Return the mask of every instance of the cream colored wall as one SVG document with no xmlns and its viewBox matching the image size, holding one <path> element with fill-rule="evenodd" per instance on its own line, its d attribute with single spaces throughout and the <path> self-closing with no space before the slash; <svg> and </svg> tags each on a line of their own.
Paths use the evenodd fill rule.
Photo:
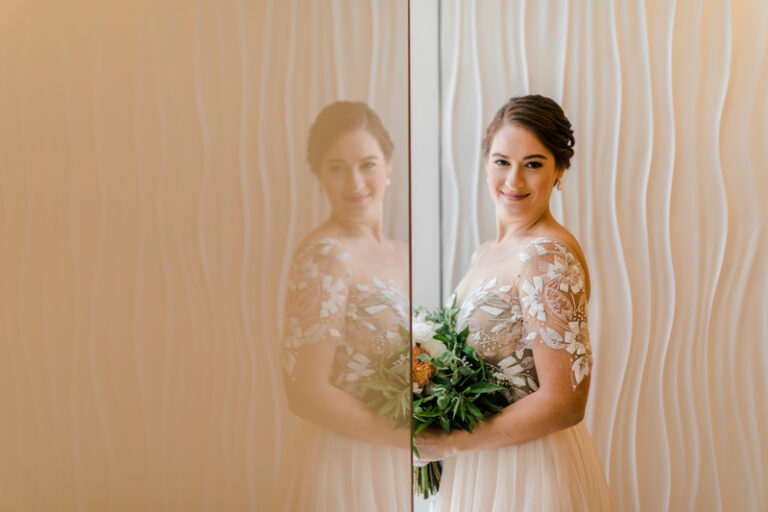
<svg viewBox="0 0 768 512">
<path fill-rule="evenodd" d="M 395 169 L 387 203 L 386 233 L 407 241 L 407 41 L 406 3 L 346 0 L 316 2 L 264 0 L 253 2 L 0 2 L 0 411 L 0 510 L 264 510 L 281 462 L 282 444 L 292 421 L 282 404 L 277 349 L 287 262 L 300 239 L 329 212 L 304 159 L 307 129 L 321 107 L 337 99 L 367 100 L 380 114 L 396 143 Z"/>
<path fill-rule="evenodd" d="M 322 105 L 339 98 L 368 99 L 391 130 L 396 146 L 395 172 L 385 221 L 388 234 L 406 239 L 407 153 L 405 5 L 395 2 L 264 0 L 257 2 L 137 2 L 117 6 L 90 2 L 0 3 L 0 326 L 0 507 L 4 510 L 185 510 L 260 509 L 270 491 L 290 418 L 281 407 L 276 348 L 287 255 L 328 210 L 303 160 L 308 125 Z M 767 167 L 768 11 L 763 2 L 484 2 L 442 2 L 442 133 L 444 290 L 449 293 L 477 243 L 494 230 L 477 165 L 480 132 L 495 108 L 511 94 L 539 91 L 561 100 L 576 127 L 577 157 L 554 209 L 584 245 L 593 273 L 592 327 L 597 361 L 588 418 L 621 510 L 755 510 L 768 504 L 768 429 L 766 323 L 768 304 Z"/>
<path fill-rule="evenodd" d="M 619 510 L 762 510 L 768 505 L 765 483 L 768 478 L 768 351 L 766 345 L 768 298 L 767 134 L 768 130 L 768 7 L 763 1 L 672 2 L 462 1 L 444 0 L 425 16 L 440 16 L 441 51 L 440 108 L 442 194 L 443 300 L 457 283 L 478 243 L 495 235 L 493 213 L 479 164 L 481 133 L 497 108 L 514 94 L 541 93 L 560 101 L 575 127 L 576 157 L 565 176 L 564 191 L 553 195 L 553 210 L 582 243 L 592 274 L 591 328 L 596 362 L 587 420 L 601 455 Z M 414 287 L 419 287 L 420 268 L 414 267 Z"/>
</svg>

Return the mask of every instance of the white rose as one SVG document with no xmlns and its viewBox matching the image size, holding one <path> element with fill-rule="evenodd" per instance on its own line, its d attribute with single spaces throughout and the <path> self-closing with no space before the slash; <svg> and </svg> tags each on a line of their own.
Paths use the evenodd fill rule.
<svg viewBox="0 0 768 512">
<path fill-rule="evenodd" d="M 413 328 L 413 337 L 415 342 L 422 344 L 431 340 L 436 332 L 436 325 L 430 322 L 416 318 L 413 323 L 412 330 Z"/>
<path fill-rule="evenodd" d="M 420 343 L 420 346 L 429 353 L 430 357 L 434 359 L 438 357 L 447 351 L 447 347 L 439 340 L 435 339 L 431 339 Z"/>
</svg>

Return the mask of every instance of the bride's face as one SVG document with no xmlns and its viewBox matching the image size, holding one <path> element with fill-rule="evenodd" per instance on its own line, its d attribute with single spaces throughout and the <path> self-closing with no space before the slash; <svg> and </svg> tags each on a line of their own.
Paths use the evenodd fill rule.
<svg viewBox="0 0 768 512">
<path fill-rule="evenodd" d="M 549 207 L 549 200 L 556 179 L 562 175 L 562 169 L 556 169 L 553 155 L 529 129 L 518 125 L 504 125 L 493 138 L 486 162 L 489 191 L 495 203 L 497 215 L 512 219 L 532 220 L 546 212 Z"/>
<path fill-rule="evenodd" d="M 360 218 L 365 219 L 381 215 L 386 182 L 391 170 L 391 162 L 386 159 L 375 137 L 366 130 L 358 130 L 340 136 L 327 150 L 323 157 L 318 175 L 319 179 L 325 190 L 335 215 L 348 219 Z"/>
</svg>

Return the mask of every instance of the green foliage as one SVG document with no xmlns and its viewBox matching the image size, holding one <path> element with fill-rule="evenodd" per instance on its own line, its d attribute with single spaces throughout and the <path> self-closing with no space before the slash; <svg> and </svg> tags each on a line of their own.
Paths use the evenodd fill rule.
<svg viewBox="0 0 768 512">
<path fill-rule="evenodd" d="M 447 350 L 438 357 L 431 358 L 426 354 L 419 355 L 418 360 L 432 363 L 436 370 L 420 396 L 414 395 L 412 418 L 414 436 L 418 434 L 437 423 L 447 434 L 456 429 L 471 432 L 479 422 L 485 421 L 487 416 L 500 412 L 508 403 L 500 392 L 506 388 L 492 382 L 486 365 L 473 348 L 467 345 L 468 327 L 457 333 L 456 320 L 459 311 L 454 300 L 450 307 L 427 310 L 418 307 L 415 312 L 437 326 L 434 338 L 444 343 Z M 440 462 L 432 462 L 423 467 L 415 468 L 414 483 L 416 492 L 425 498 L 438 491 L 441 472 Z M 413 451 L 418 455 L 416 444 Z"/>
<path fill-rule="evenodd" d="M 369 390 L 364 401 L 381 415 L 389 420 L 393 428 L 407 427 L 411 421 L 414 436 L 433 426 L 438 426 L 448 433 L 457 430 L 472 431 L 479 422 L 483 422 L 487 416 L 500 412 L 507 403 L 501 392 L 505 388 L 492 382 L 486 365 L 473 348 L 467 345 L 468 327 L 459 332 L 456 328 L 456 321 L 459 311 L 454 300 L 450 307 L 427 310 L 419 307 L 414 311 L 436 326 L 434 338 L 444 343 L 447 350 L 434 359 L 428 354 L 420 354 L 416 360 L 431 364 L 435 367 L 435 373 L 420 394 L 413 394 L 411 386 L 411 356 L 410 333 L 402 327 L 399 332 L 405 341 L 380 360 L 373 376 L 362 384 Z M 437 492 L 441 473 L 440 462 L 432 462 L 423 467 L 415 468 L 414 482 L 416 492 L 426 497 Z M 418 449 L 414 442 L 413 449 L 418 457 Z"/>
<path fill-rule="evenodd" d="M 387 418 L 393 428 L 399 428 L 408 427 L 410 420 L 410 406 L 411 396 L 410 373 L 410 362 L 409 358 L 410 344 L 406 343 L 397 346 L 385 357 L 381 359 L 372 378 L 362 383 L 369 391 L 364 399 L 365 403 L 378 412 L 380 416 Z"/>
<path fill-rule="evenodd" d="M 446 433 L 456 430 L 472 431 L 478 422 L 484 421 L 487 415 L 496 413 L 506 405 L 506 400 L 499 391 L 504 390 L 503 386 L 492 383 L 486 365 L 473 348 L 467 345 L 468 328 L 464 328 L 460 333 L 456 329 L 456 319 L 459 311 L 454 300 L 451 306 L 429 310 L 417 308 L 416 312 L 437 326 L 434 338 L 443 342 L 448 350 L 435 359 L 426 354 L 418 356 L 419 360 L 432 363 L 436 371 L 420 397 L 414 397 L 413 408 L 413 428 L 415 433 L 419 433 L 437 421 Z"/>
</svg>

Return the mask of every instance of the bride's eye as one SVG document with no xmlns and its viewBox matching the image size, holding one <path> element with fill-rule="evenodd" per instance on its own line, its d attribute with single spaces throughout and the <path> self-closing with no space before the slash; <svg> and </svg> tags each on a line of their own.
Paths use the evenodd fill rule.
<svg viewBox="0 0 768 512">
<path fill-rule="evenodd" d="M 526 167 L 533 169 L 537 169 L 542 167 L 543 165 L 541 162 L 533 161 L 526 163 Z"/>
<path fill-rule="evenodd" d="M 494 164 L 498 166 L 504 166 L 509 165 L 508 161 L 507 161 L 503 159 L 498 159 L 494 161 Z"/>
<path fill-rule="evenodd" d="M 368 162 L 364 162 L 361 166 L 362 169 L 365 170 L 370 170 L 376 167 L 376 166 L 375 162 L 370 161 Z"/>
</svg>

